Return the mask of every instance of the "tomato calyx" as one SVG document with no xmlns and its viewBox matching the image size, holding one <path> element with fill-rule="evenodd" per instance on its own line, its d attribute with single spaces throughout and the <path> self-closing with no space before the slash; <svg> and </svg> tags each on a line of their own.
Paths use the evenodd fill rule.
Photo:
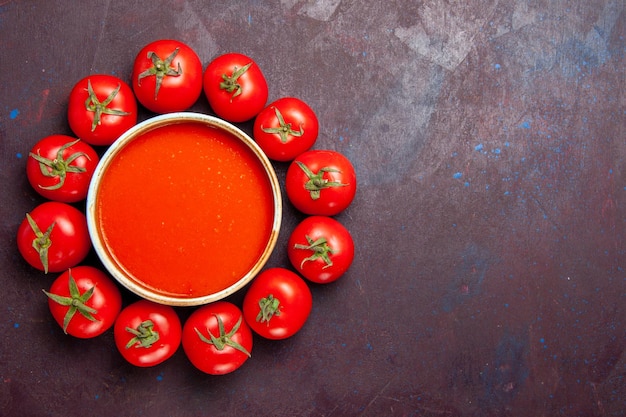
<svg viewBox="0 0 626 417">
<path fill-rule="evenodd" d="M 98 311 L 86 305 L 86 303 L 91 297 L 95 289 L 94 285 L 84 293 L 80 295 L 80 291 L 71 273 L 71 268 L 69 271 L 69 288 L 70 296 L 68 297 L 55 294 L 42 290 L 52 300 L 61 305 L 70 307 L 64 317 L 63 328 L 64 333 L 67 334 L 67 328 L 71 320 L 77 312 L 90 321 L 99 321 L 92 315 L 97 313 Z"/>
<path fill-rule="evenodd" d="M 232 340 L 232 336 L 237 332 L 241 324 L 244 316 L 240 316 L 239 319 L 230 331 L 227 334 L 222 320 L 219 315 L 215 314 L 218 324 L 219 334 L 217 338 L 212 334 L 208 328 L 206 329 L 210 339 L 204 336 L 195 326 L 194 329 L 200 339 L 205 343 L 213 345 L 218 351 L 222 351 L 227 346 L 231 347 L 245 354 L 250 358 L 251 355 L 242 345 Z"/>
<path fill-rule="evenodd" d="M 316 173 L 312 172 L 305 164 L 299 161 L 296 161 L 297 165 L 302 169 L 308 178 L 308 180 L 304 185 L 306 190 L 310 192 L 310 197 L 314 200 L 320 199 L 321 190 L 334 187 L 340 187 L 349 185 L 338 181 L 330 181 L 323 177 L 324 173 L 331 172 L 341 173 L 340 170 L 330 167 L 323 167 Z"/>
<path fill-rule="evenodd" d="M 45 232 L 41 232 L 40 228 L 28 212 L 26 216 L 29 225 L 36 237 L 32 242 L 32 246 L 39 255 L 42 264 L 44 268 L 44 273 L 48 273 L 48 249 L 52 244 L 51 235 L 52 231 L 56 224 L 56 222 L 52 223 Z"/>
<path fill-rule="evenodd" d="M 277 107 L 272 107 L 274 110 L 277 118 L 279 122 L 279 127 L 271 128 L 262 128 L 263 132 L 271 134 L 278 134 L 282 143 L 286 143 L 289 135 L 296 137 L 300 137 L 304 134 L 304 130 L 301 124 L 299 131 L 293 130 L 291 123 L 286 123 L 281 113 Z"/>
<path fill-rule="evenodd" d="M 94 91 L 90 80 L 88 78 L 88 85 L 87 89 L 88 93 L 88 97 L 85 102 L 85 106 L 86 110 L 95 113 L 92 123 L 91 129 L 92 133 L 101 123 L 102 114 L 105 114 L 121 116 L 127 116 L 131 113 L 120 110 L 108 108 L 108 105 L 112 102 L 119 92 L 122 84 L 118 84 L 115 90 L 110 93 L 104 101 L 100 102 Z"/>
<path fill-rule="evenodd" d="M 225 90 L 229 93 L 233 93 L 230 99 L 231 102 L 236 97 L 242 93 L 242 88 L 238 81 L 239 77 L 240 77 L 249 69 L 252 64 L 252 61 L 246 65 L 240 68 L 234 67 L 233 73 L 229 76 L 225 74 L 222 74 L 222 82 L 220 82 L 220 89 Z"/>
<path fill-rule="evenodd" d="M 167 76 L 173 76 L 177 77 L 183 74 L 181 64 L 179 63 L 176 69 L 171 67 L 171 63 L 181 49 L 177 47 L 164 61 L 155 52 L 149 51 L 146 56 L 152 61 L 152 66 L 138 75 L 137 82 L 139 86 L 143 78 L 151 76 L 156 76 L 156 85 L 154 95 L 154 99 L 156 100 L 164 78 Z"/>
<path fill-rule="evenodd" d="M 267 296 L 260 299 L 258 303 L 260 308 L 258 315 L 256 317 L 256 321 L 262 323 L 267 322 L 267 326 L 269 326 L 271 318 L 275 316 L 280 316 L 280 311 L 279 309 L 280 301 L 271 294 Z"/>
<path fill-rule="evenodd" d="M 125 345 L 126 349 L 131 348 L 133 345 L 137 348 L 149 348 L 160 339 L 159 332 L 154 330 L 154 323 L 150 320 L 145 320 L 135 329 L 128 327 L 125 328 L 126 331 L 134 335 L 134 337 Z"/>
<path fill-rule="evenodd" d="M 80 139 L 67 143 L 60 147 L 55 158 L 53 159 L 46 158 L 40 155 L 38 149 L 36 154 L 30 151 L 29 156 L 38 161 L 40 170 L 43 176 L 52 178 L 57 177 L 59 178 L 59 182 L 51 186 L 47 186 L 37 185 L 41 188 L 47 190 L 55 190 L 60 188 L 64 185 L 67 173 L 82 173 L 87 172 L 85 168 L 71 165 L 76 159 L 83 156 L 90 160 L 89 156 L 83 152 L 76 152 L 72 154 L 65 160 L 63 156 L 65 150 L 79 142 Z"/>
<path fill-rule="evenodd" d="M 304 264 L 308 261 L 314 261 L 321 258 L 326 264 L 322 269 L 324 269 L 332 266 L 333 264 L 332 259 L 331 261 L 330 256 L 336 252 L 328 245 L 326 238 L 322 237 L 317 239 L 318 240 L 313 240 L 310 236 L 306 235 L 305 237 L 309 245 L 298 244 L 294 244 L 294 249 L 310 250 L 314 252 L 312 255 L 302 260 L 300 267 L 302 268 Z"/>
</svg>

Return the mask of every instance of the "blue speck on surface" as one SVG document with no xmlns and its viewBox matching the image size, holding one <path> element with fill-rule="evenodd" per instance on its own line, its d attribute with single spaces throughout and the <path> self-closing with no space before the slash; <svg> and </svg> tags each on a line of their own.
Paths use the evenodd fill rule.
<svg viewBox="0 0 626 417">
<path fill-rule="evenodd" d="M 17 118 L 17 117 L 19 114 L 19 110 L 17 109 L 12 109 L 10 112 L 10 118 L 13 119 Z"/>
<path fill-rule="evenodd" d="M 527 121 L 525 121 L 519 126 L 525 129 L 530 129 L 530 123 Z"/>
<path fill-rule="evenodd" d="M 20 324 L 18 323 L 14 323 L 13 327 L 17 329 L 18 327 L 19 329 Z"/>
<path fill-rule="evenodd" d="M 163 374 L 159 374 L 156 378 L 157 381 L 162 381 L 163 379 Z"/>
<path fill-rule="evenodd" d="M 461 172 L 457 172 L 453 174 L 453 178 L 456 179 L 460 179 L 462 177 L 462 173 Z"/>
<path fill-rule="evenodd" d="M 479 151 L 483 149 L 483 144 L 479 144 L 477 145 L 476 145 L 474 149 L 475 151 Z"/>
<path fill-rule="evenodd" d="M 497 63 L 494 65 L 495 70 L 496 69 L 497 70 L 501 69 L 501 65 Z"/>
<path fill-rule="evenodd" d="M 23 155 L 21 154 L 23 153 L 18 152 L 17 154 L 16 152 L 16 157 L 19 159 L 21 159 Z"/>
<path fill-rule="evenodd" d="M 344 141 L 344 137 L 343 136 L 339 136 L 339 141 L 342 142 Z"/>
</svg>

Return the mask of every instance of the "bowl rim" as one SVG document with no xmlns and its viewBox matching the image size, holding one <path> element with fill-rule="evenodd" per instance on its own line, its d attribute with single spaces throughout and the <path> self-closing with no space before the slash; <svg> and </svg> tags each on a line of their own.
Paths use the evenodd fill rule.
<svg viewBox="0 0 626 417">
<path fill-rule="evenodd" d="M 107 271 L 119 283 L 133 293 L 145 299 L 161 304 L 176 306 L 194 306 L 203 305 L 223 299 L 235 293 L 248 284 L 263 268 L 271 255 L 277 243 L 282 217 L 282 199 L 280 186 L 275 170 L 269 159 L 255 141 L 240 128 L 220 118 L 206 114 L 191 112 L 175 112 L 151 117 L 135 125 L 122 134 L 103 154 L 95 170 L 90 183 L 86 200 L 86 213 L 88 230 L 92 244 L 97 255 Z M 198 123 L 223 130 L 246 145 L 256 156 L 268 178 L 272 192 L 274 215 L 271 231 L 264 249 L 257 261 L 244 275 L 231 285 L 215 293 L 190 297 L 180 297 L 159 293 L 137 283 L 137 279 L 130 278 L 111 256 L 104 242 L 99 228 L 97 200 L 99 190 L 102 179 L 110 165 L 121 151 L 130 143 L 145 133 L 164 126 L 185 123 Z"/>
</svg>

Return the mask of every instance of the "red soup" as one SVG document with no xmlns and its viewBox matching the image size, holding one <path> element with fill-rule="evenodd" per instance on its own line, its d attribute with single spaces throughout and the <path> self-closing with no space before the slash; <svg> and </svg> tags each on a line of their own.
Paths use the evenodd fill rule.
<svg viewBox="0 0 626 417">
<path fill-rule="evenodd" d="M 181 123 L 168 123 L 140 133 L 121 148 L 102 170 L 95 192 L 93 208 L 98 237 L 105 257 L 123 274 L 129 288 L 156 295 L 156 301 L 174 304 L 185 304 L 186 300 L 200 298 L 223 291 L 242 280 L 272 250 L 276 235 L 276 187 L 272 182 L 273 171 L 247 144 L 228 130 L 196 121 L 186 121 Z"/>
</svg>

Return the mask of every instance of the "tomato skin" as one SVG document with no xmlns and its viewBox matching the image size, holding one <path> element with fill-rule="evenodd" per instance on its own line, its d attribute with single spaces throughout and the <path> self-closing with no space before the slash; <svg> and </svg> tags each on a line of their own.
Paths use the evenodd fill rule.
<svg viewBox="0 0 626 417">
<path fill-rule="evenodd" d="M 210 105 L 216 115 L 230 122 L 245 122 L 257 115 L 264 107 L 268 98 L 268 87 L 265 77 L 255 61 L 245 55 L 237 53 L 228 53 L 217 57 L 208 64 L 203 77 L 203 89 Z M 251 64 L 248 69 L 236 78 L 235 83 L 241 87 L 236 94 L 237 89 L 230 92 L 220 87 L 225 77 L 230 77 L 250 63 Z"/>
<path fill-rule="evenodd" d="M 274 340 L 285 339 L 292 336 L 301 329 L 309 317 L 312 307 L 312 294 L 305 281 L 293 272 L 284 268 L 277 267 L 267 269 L 255 277 L 244 297 L 243 306 L 243 312 L 245 320 L 254 332 L 265 338 Z M 260 316 L 261 312 L 260 304 L 267 302 L 270 295 L 273 299 L 278 301 L 277 313 L 272 314 L 265 320 Z"/>
<path fill-rule="evenodd" d="M 317 139 L 319 131 L 319 122 L 313 110 L 303 101 L 294 97 L 283 97 L 273 102 L 263 109 L 256 117 L 253 128 L 253 135 L 255 140 L 270 159 L 278 161 L 290 161 L 313 146 Z M 279 114 L 284 119 L 282 124 L 279 118 Z M 280 130 L 286 131 L 281 136 Z"/>
<path fill-rule="evenodd" d="M 83 78 L 75 84 L 69 95 L 68 110 L 68 121 L 71 129 L 77 137 L 92 145 L 99 146 L 110 145 L 123 133 L 137 123 L 137 103 L 131 87 L 125 82 L 116 76 L 105 74 L 95 74 Z M 86 104 L 90 96 L 88 89 L 90 84 L 98 102 L 102 104 L 109 96 L 115 94 L 111 102 L 105 106 L 106 110 L 101 115 L 98 123 L 96 110 L 88 109 Z M 109 111 L 120 113 L 118 114 L 108 114 Z M 119 86 L 119 92 L 114 92 Z M 91 100 L 91 105 L 96 104 Z"/>
<path fill-rule="evenodd" d="M 307 279 L 313 282 L 323 284 L 334 282 L 342 276 L 349 268 L 354 258 L 354 243 L 350 233 L 341 223 L 331 217 L 321 216 L 309 216 L 296 226 L 289 237 L 287 245 L 289 259 L 294 268 Z M 327 257 L 316 255 L 316 251 L 320 254 L 325 253 Z M 320 243 L 325 240 L 325 244 L 312 244 L 312 242 Z"/>
<path fill-rule="evenodd" d="M 91 146 L 85 142 L 69 136 L 68 135 L 51 135 L 43 138 L 34 145 L 26 162 L 26 170 L 28 181 L 36 192 L 45 198 L 50 200 L 71 203 L 84 200 L 87 195 L 89 184 L 99 160 L 99 156 Z M 44 175 L 42 170 L 46 170 L 50 174 Z"/>
<path fill-rule="evenodd" d="M 170 306 L 158 304 L 147 300 L 139 300 L 125 307 L 118 316 L 114 325 L 114 335 L 116 346 L 123 357 L 131 364 L 140 367 L 148 367 L 157 365 L 172 357 L 181 344 L 182 334 L 182 326 L 176 311 Z M 132 346 L 126 347 L 136 336 L 125 328 L 137 329 L 148 320 L 153 324 L 152 331 L 158 333 L 158 340 L 154 342 L 148 347 L 143 347 L 137 339 Z"/>
<path fill-rule="evenodd" d="M 32 210 L 29 215 L 42 233 L 46 232 L 53 223 L 55 224 L 49 236 L 50 245 L 47 250 L 47 268 L 38 252 L 33 246 L 33 242 L 37 237 L 27 218 L 24 219 L 18 228 L 17 235 L 18 250 L 26 261 L 32 266 L 45 272 L 60 272 L 77 265 L 85 259 L 91 249 L 91 242 L 88 231 L 86 216 L 79 210 L 69 204 L 58 202 L 44 202 Z"/>
<path fill-rule="evenodd" d="M 333 216 L 345 210 L 352 202 L 356 193 L 357 181 L 355 170 L 350 161 L 339 152 L 330 150 L 310 150 L 301 154 L 292 161 L 286 173 L 286 192 L 289 199 L 296 209 L 306 214 L 313 215 Z M 314 193 L 306 187 L 311 186 L 314 181 L 318 184 L 318 196 L 314 199 Z M 309 170 L 308 174 L 302 166 Z M 320 177 L 316 179 L 311 176 Z"/>
<path fill-rule="evenodd" d="M 76 311 L 65 330 L 67 334 L 80 338 L 92 338 L 100 335 L 112 327 L 121 309 L 122 301 L 120 290 L 108 275 L 95 267 L 83 265 L 69 269 L 57 277 L 50 287 L 49 293 L 64 297 L 71 297 L 69 281 L 71 276 L 74 280 L 81 295 L 94 287 L 93 293 L 85 304 L 95 310 L 93 316 L 97 321 L 91 321 Z M 51 298 L 48 298 L 49 309 L 55 321 L 62 327 L 69 307 L 58 303 Z"/>
<path fill-rule="evenodd" d="M 252 350 L 253 342 L 252 332 L 243 318 L 243 314 L 238 306 L 226 301 L 218 301 L 203 306 L 194 311 L 188 318 L 183 326 L 182 344 L 184 352 L 192 364 L 198 369 L 208 374 L 219 375 L 230 373 L 242 366 L 249 358 L 249 354 Z M 219 337 L 220 333 L 217 316 L 222 322 L 226 334 L 236 330 L 229 339 L 243 347 L 249 353 L 247 354 L 229 345 L 224 346 L 221 350 L 201 339 L 197 332 L 201 333 L 205 338 L 209 338 L 209 330 L 214 337 Z M 240 324 L 237 330 L 236 325 L 240 320 Z"/>
<path fill-rule="evenodd" d="M 196 52 L 186 44 L 177 40 L 164 39 L 151 42 L 141 49 L 135 59 L 132 74 L 132 87 L 137 99 L 144 107 L 153 112 L 161 114 L 187 110 L 197 101 L 202 92 L 202 78 L 203 74 L 202 63 Z M 160 60 L 165 69 L 170 69 L 170 75 L 164 75 L 157 93 L 157 75 L 148 73 L 155 65 L 155 60 Z"/>
</svg>

